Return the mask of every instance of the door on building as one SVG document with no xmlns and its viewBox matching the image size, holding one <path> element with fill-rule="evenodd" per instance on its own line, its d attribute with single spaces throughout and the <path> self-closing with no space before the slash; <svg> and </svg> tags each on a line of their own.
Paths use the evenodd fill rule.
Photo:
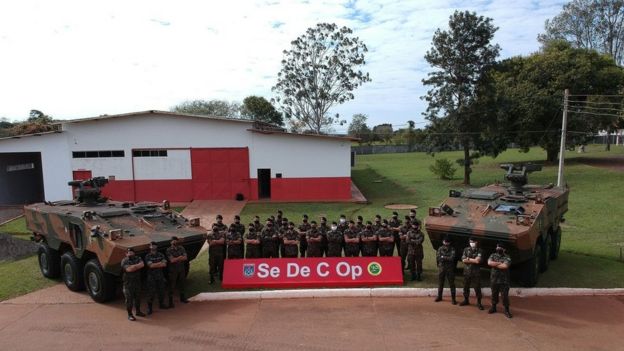
<svg viewBox="0 0 624 351">
<path fill-rule="evenodd" d="M 258 178 L 258 194 L 259 198 L 271 198 L 271 169 L 258 169 L 257 180 Z"/>
<path fill-rule="evenodd" d="M 193 188 L 193 199 L 198 200 L 211 200 L 222 199 L 233 200 L 237 198 L 237 194 L 242 194 L 245 199 L 249 198 L 249 157 L 247 148 L 210 148 L 206 149 L 191 149 L 192 176 Z"/>
<path fill-rule="evenodd" d="M 33 152 L 31 153 L 0 153 L 0 205 L 21 205 L 44 201 L 44 190 L 41 152 Z"/>
</svg>

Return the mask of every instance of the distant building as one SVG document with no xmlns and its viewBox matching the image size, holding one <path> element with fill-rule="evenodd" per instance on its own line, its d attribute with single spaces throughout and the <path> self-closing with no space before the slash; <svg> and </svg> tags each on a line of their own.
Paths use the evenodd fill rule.
<svg viewBox="0 0 624 351">
<path fill-rule="evenodd" d="M 282 201 L 320 201 L 347 200 L 351 197 L 350 158 L 351 138 L 289 133 L 269 125 L 247 120 L 190 115 L 160 111 L 146 111 L 64 121 L 60 123 L 60 131 L 0 139 L 0 204 L 21 204 L 46 200 L 53 201 L 72 198 L 72 193 L 67 181 L 102 176 L 110 180 L 103 193 L 114 200 L 129 201 L 157 201 L 188 202 L 198 199 L 235 199 L 238 195 L 250 200 L 264 199 Z"/>
</svg>

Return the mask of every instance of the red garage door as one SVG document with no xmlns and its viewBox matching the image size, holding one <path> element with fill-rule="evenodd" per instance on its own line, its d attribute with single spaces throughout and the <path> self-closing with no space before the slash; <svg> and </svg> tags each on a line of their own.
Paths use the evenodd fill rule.
<svg viewBox="0 0 624 351">
<path fill-rule="evenodd" d="M 192 174 L 193 182 L 193 198 L 198 200 L 221 199 L 229 199 L 234 200 L 238 193 L 243 194 L 246 200 L 249 198 L 250 189 L 249 180 L 249 157 L 247 148 L 211 148 L 209 149 L 191 149 Z"/>
</svg>

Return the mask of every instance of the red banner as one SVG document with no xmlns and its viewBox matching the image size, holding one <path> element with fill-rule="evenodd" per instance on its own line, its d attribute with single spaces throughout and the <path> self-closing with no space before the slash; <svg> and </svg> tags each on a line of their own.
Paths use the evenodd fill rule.
<svg viewBox="0 0 624 351">
<path fill-rule="evenodd" d="M 403 281 L 403 274 L 400 257 L 348 257 L 338 258 L 332 257 L 330 258 L 292 258 L 270 259 L 234 259 L 225 261 L 223 282 L 221 287 L 226 288 L 288 287 L 342 287 L 388 285 L 401 285 Z"/>
</svg>

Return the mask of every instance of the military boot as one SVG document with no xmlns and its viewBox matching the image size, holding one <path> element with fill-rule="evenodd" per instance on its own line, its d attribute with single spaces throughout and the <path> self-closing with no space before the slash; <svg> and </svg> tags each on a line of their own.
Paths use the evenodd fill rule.
<svg viewBox="0 0 624 351">
<path fill-rule="evenodd" d="M 169 298 L 169 304 L 168 308 L 174 308 L 173 298 L 171 295 Z"/>
<path fill-rule="evenodd" d="M 128 316 L 128 320 L 132 321 L 136 321 L 136 319 L 132 313 L 132 309 L 130 308 L 127 309 Z"/>
<path fill-rule="evenodd" d="M 508 306 L 505 306 L 505 310 L 504 313 L 507 318 L 511 319 L 513 316 L 510 311 Z"/>
<path fill-rule="evenodd" d="M 493 304 L 490 309 L 489 308 L 488 314 L 492 314 L 497 312 L 496 304 Z"/>
<path fill-rule="evenodd" d="M 477 306 L 479 310 L 484 310 L 484 308 L 481 302 L 481 301 L 480 297 L 477 301 Z"/>
<path fill-rule="evenodd" d="M 437 302 L 442 301 L 443 290 L 442 288 L 438 288 L 438 293 L 437 298 L 433 301 Z"/>
<path fill-rule="evenodd" d="M 142 317 L 146 317 L 146 314 L 142 312 L 138 307 L 136 310 L 136 316 Z"/>
<path fill-rule="evenodd" d="M 184 294 L 180 294 L 180 301 L 183 303 L 187 303 L 189 302 L 187 298 L 186 298 Z"/>
<path fill-rule="evenodd" d="M 469 295 L 465 293 L 463 295 L 464 299 L 463 300 L 459 305 L 460 306 L 464 306 L 469 305 Z"/>
<path fill-rule="evenodd" d="M 210 274 L 209 280 L 209 284 L 211 284 L 211 286 L 214 282 L 214 278 L 213 274 Z"/>
<path fill-rule="evenodd" d="M 147 309 L 146 313 L 147 315 L 151 315 L 153 312 L 152 306 L 153 307 L 151 302 L 147 304 Z"/>
<path fill-rule="evenodd" d="M 456 295 L 455 291 L 452 290 L 451 293 L 451 303 L 454 305 L 458 304 L 457 303 L 456 299 Z"/>
</svg>

